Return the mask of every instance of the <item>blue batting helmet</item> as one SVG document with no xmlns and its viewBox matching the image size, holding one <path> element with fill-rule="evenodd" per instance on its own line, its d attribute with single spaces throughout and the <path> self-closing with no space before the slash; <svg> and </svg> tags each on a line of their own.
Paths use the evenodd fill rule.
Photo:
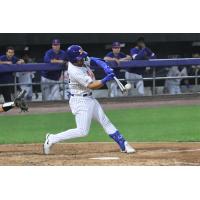
<svg viewBox="0 0 200 200">
<path fill-rule="evenodd" d="M 81 46 L 76 45 L 72 45 L 69 47 L 68 48 L 66 52 L 67 58 L 70 62 L 74 63 L 83 59 L 87 57 L 88 55 L 88 53 L 83 50 Z"/>
</svg>

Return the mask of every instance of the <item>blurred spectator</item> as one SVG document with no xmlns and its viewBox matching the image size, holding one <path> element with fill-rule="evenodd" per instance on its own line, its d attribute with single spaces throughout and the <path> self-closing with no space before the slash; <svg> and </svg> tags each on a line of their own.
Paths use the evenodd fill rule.
<svg viewBox="0 0 200 200">
<path fill-rule="evenodd" d="M 0 64 L 8 64 L 6 65 L 15 64 L 23 64 L 25 60 L 17 58 L 17 57 L 13 55 L 15 55 L 15 51 L 13 47 L 7 47 L 6 51 L 6 55 L 1 56 L 0 59 Z M 10 102 L 12 98 L 11 97 L 12 90 L 13 86 L 1 86 L 0 89 L 0 93 L 3 95 L 5 103 L 6 102 Z M 0 73 L 0 84 L 13 84 L 14 82 L 14 77 L 12 72 L 7 72 L 9 73 Z"/>
<path fill-rule="evenodd" d="M 119 65 L 120 62 L 125 61 L 131 60 L 131 58 L 130 56 L 125 54 L 126 53 L 121 52 L 121 44 L 118 42 L 114 42 L 112 45 L 112 52 L 107 53 L 105 57 L 104 58 L 105 61 L 113 61 L 117 63 Z M 107 83 L 109 97 L 114 97 L 118 96 L 118 88 L 117 84 L 114 80 Z M 118 77 L 118 75 L 120 71 L 120 69 L 114 68 L 114 72 Z"/>
<path fill-rule="evenodd" d="M 195 70 L 197 73 L 197 75 L 200 69 L 200 65 L 192 65 L 191 68 L 191 74 L 194 75 L 195 75 Z M 198 53 L 194 53 L 193 55 L 192 53 L 192 58 L 200 58 L 200 54 Z"/>
<path fill-rule="evenodd" d="M 42 75 L 41 80 L 42 86 L 41 84 L 42 90 L 43 100 L 60 100 L 61 98 L 61 96 L 59 90 L 59 84 L 55 83 L 58 81 L 59 81 L 62 71 L 60 70 L 58 71 L 43 71 L 41 75 Z M 44 60 L 45 63 L 55 63 L 64 64 L 66 61 L 66 56 L 65 51 L 61 50 L 60 47 L 60 40 L 58 39 L 54 39 L 52 42 L 52 49 L 49 50 L 45 53 Z"/>
<path fill-rule="evenodd" d="M 155 55 L 156 54 L 152 52 L 150 48 L 146 47 L 145 41 L 143 37 L 141 37 L 137 39 L 135 48 L 132 48 L 130 51 L 131 55 L 134 61 L 135 60 L 145 60 L 152 59 L 156 57 Z"/>
<path fill-rule="evenodd" d="M 133 60 L 144 60 L 148 59 L 155 58 L 155 54 L 147 47 L 146 46 L 145 42 L 143 37 L 140 37 L 136 42 L 136 46 L 130 50 L 130 53 Z M 138 68 L 137 70 L 136 68 L 134 69 L 128 68 L 126 73 L 125 74 L 125 78 L 128 79 L 126 80 L 131 79 L 131 81 L 126 81 L 129 82 L 131 85 L 132 83 L 132 88 L 136 88 L 138 92 L 140 95 L 144 95 L 144 83 L 142 79 L 142 73 L 143 73 L 145 69 Z M 133 90 L 130 90 L 130 94 L 131 92 Z"/>
<path fill-rule="evenodd" d="M 32 90 L 32 80 L 34 77 L 34 73 L 36 72 L 17 72 L 16 75 L 18 78 L 18 82 L 23 85 L 20 85 L 21 90 L 26 90 L 27 93 L 25 95 L 25 99 L 28 100 L 32 100 L 33 91 Z M 23 55 L 22 57 L 25 63 L 33 63 L 34 61 L 35 60 L 31 58 L 30 55 L 29 47 L 25 47 L 24 50 Z"/>
<path fill-rule="evenodd" d="M 118 65 L 119 63 L 119 62 L 123 61 L 127 61 L 132 59 L 131 58 L 130 56 L 125 54 L 126 53 L 121 52 L 121 44 L 118 42 L 113 42 L 112 47 L 112 51 L 106 54 L 106 56 L 104 58 L 105 61 L 113 61 L 117 62 Z"/>
<path fill-rule="evenodd" d="M 169 94 L 173 95 L 177 94 L 181 94 L 182 93 L 181 90 L 180 86 L 181 84 L 181 80 L 183 79 L 179 78 L 176 78 L 178 79 L 167 79 L 165 82 L 165 93 L 168 92 L 169 92 Z M 173 77 L 188 76 L 186 67 L 178 66 L 173 66 L 169 68 L 168 69 L 167 77 Z M 174 55 L 167 57 L 170 59 L 174 58 L 178 58 L 180 56 L 176 55 Z"/>
<path fill-rule="evenodd" d="M 192 79 L 186 79 L 184 80 L 186 91 L 187 92 L 191 92 L 200 90 L 198 88 L 198 77 L 197 79 L 196 77 L 194 82 Z M 188 76 L 198 76 L 200 71 L 200 65 L 193 65 L 190 67 L 188 67 Z M 192 58 L 200 58 L 200 54 L 198 53 L 193 53 L 192 56 Z M 193 89 L 192 84 L 196 84 L 195 85 Z"/>
</svg>

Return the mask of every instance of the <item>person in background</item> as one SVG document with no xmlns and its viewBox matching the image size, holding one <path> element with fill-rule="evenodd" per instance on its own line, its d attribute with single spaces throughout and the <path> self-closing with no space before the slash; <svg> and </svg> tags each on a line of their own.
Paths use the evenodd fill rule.
<svg viewBox="0 0 200 200">
<path fill-rule="evenodd" d="M 24 98 L 27 100 L 31 101 L 32 99 L 33 92 L 32 89 L 32 80 L 34 77 L 34 73 L 36 72 L 17 72 L 16 75 L 18 78 L 18 82 L 21 84 L 20 87 L 21 90 L 26 90 L 26 93 Z M 32 63 L 35 61 L 30 57 L 30 53 L 29 48 L 27 45 L 24 49 L 23 55 L 22 57 L 25 63 Z"/>
<path fill-rule="evenodd" d="M 60 100 L 61 98 L 60 92 L 59 89 L 59 84 L 55 83 L 60 79 L 62 71 L 60 70 L 56 71 L 43 71 L 41 75 L 41 84 L 42 90 L 43 100 Z M 64 64 L 66 61 L 66 56 L 65 51 L 61 50 L 61 44 L 59 39 L 54 39 L 52 42 L 52 48 L 45 53 L 44 60 L 45 63 L 49 63 Z"/>
<path fill-rule="evenodd" d="M 6 48 L 6 54 L 1 56 L 0 59 L 0 64 L 4 64 L 8 65 L 15 64 L 24 64 L 24 60 L 22 59 L 17 58 L 15 55 L 15 51 L 13 47 L 10 46 Z M 6 102 L 11 102 L 12 100 L 11 96 L 12 92 L 12 90 L 13 86 L 1 86 L 0 89 L 0 93 L 3 95 L 5 103 Z M 7 72 L 5 73 L 0 73 L 0 84 L 13 84 L 14 82 L 14 77 L 12 72 Z"/>
<path fill-rule="evenodd" d="M 186 88 L 186 92 L 191 92 L 196 91 L 196 93 L 199 89 L 198 88 L 198 79 L 194 80 L 196 81 L 194 82 L 193 83 L 191 79 L 184 79 L 185 86 Z M 188 68 L 188 76 L 198 76 L 200 71 L 200 65 L 193 65 L 189 67 Z M 196 52 L 192 54 L 192 58 L 200 58 L 200 54 L 197 52 Z M 193 86 L 192 88 L 192 84 L 195 84 L 194 88 Z"/>
<path fill-rule="evenodd" d="M 165 82 L 165 86 L 166 90 L 172 95 L 179 94 L 183 93 L 181 91 L 180 84 L 181 86 L 181 81 L 182 79 L 180 78 L 176 78 L 178 79 L 167 79 Z M 169 68 L 168 69 L 167 77 L 173 77 L 188 76 L 186 67 L 178 66 L 173 66 Z M 175 58 L 179 58 L 179 55 L 171 55 L 167 57 L 170 59 Z"/>
<path fill-rule="evenodd" d="M 133 60 L 145 60 L 155 58 L 155 53 L 152 52 L 150 48 L 146 47 L 145 41 L 143 37 L 139 37 L 136 42 L 136 46 L 130 50 L 130 54 Z M 125 74 L 125 78 L 129 81 L 126 81 L 132 85 L 132 88 L 136 88 L 139 94 L 143 96 L 144 94 L 144 83 L 142 79 L 142 73 L 143 73 L 145 69 L 134 69 L 128 68 Z M 131 95 L 132 90 L 131 89 L 129 95 Z"/>
<path fill-rule="evenodd" d="M 106 54 L 106 56 L 104 58 L 105 61 L 109 62 L 113 61 L 117 63 L 118 66 L 120 62 L 132 60 L 130 56 L 125 54 L 126 53 L 121 52 L 121 44 L 118 42 L 113 42 L 112 47 L 112 51 Z M 107 83 L 108 90 L 109 96 L 110 97 L 114 97 L 118 96 L 118 87 L 117 83 L 113 80 Z M 118 76 L 120 69 L 114 68 L 114 73 Z"/>
</svg>

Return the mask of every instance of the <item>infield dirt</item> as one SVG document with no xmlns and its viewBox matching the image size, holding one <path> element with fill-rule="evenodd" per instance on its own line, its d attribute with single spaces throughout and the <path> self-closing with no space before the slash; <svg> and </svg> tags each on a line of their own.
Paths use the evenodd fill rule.
<svg viewBox="0 0 200 200">
<path fill-rule="evenodd" d="M 42 144 L 12 145 L 0 145 L 0 165 L 9 166 L 14 166 L 18 165 L 23 166 L 44 166 L 48 165 L 57 166 L 125 166 L 131 165 L 136 166 L 147 166 L 163 166 L 161 165 L 170 166 L 179 166 L 184 165 L 191 166 L 200 166 L 200 143 L 131 143 L 137 150 L 137 152 L 133 154 L 127 154 L 119 152 L 117 145 L 113 143 L 62 143 L 53 146 L 51 155 L 43 155 L 43 151 Z M 95 160 L 90 158 L 99 158 L 102 157 L 117 157 L 120 159 L 114 160 Z"/>
</svg>

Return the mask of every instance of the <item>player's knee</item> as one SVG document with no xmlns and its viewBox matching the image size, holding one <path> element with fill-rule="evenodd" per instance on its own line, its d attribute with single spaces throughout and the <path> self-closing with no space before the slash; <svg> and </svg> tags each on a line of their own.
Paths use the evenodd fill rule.
<svg viewBox="0 0 200 200">
<path fill-rule="evenodd" d="M 88 129 L 83 129 L 79 128 L 78 131 L 80 135 L 80 137 L 84 137 L 88 135 L 89 131 Z"/>
</svg>

